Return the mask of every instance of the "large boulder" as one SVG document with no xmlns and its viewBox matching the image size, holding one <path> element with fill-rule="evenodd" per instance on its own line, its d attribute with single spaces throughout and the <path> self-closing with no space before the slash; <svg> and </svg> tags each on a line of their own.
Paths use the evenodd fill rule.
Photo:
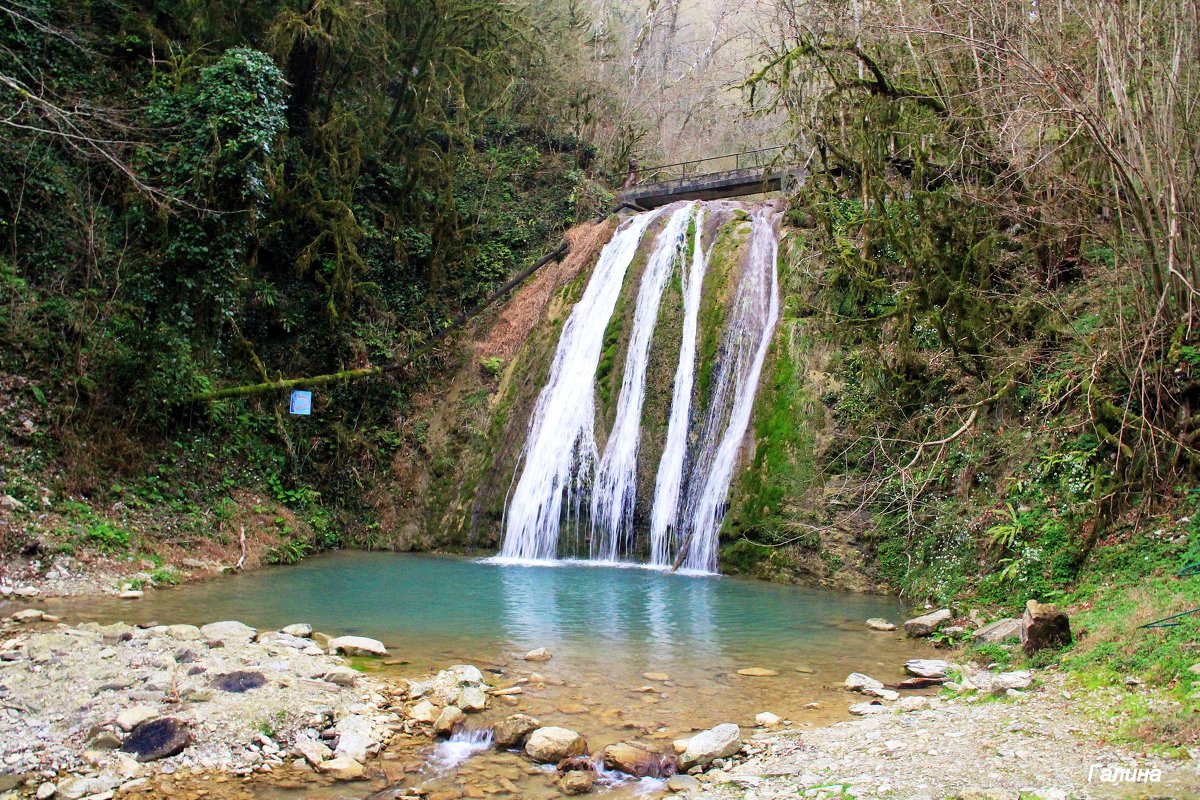
<svg viewBox="0 0 1200 800">
<path fill-rule="evenodd" d="M 622 742 L 607 746 L 603 752 L 603 763 L 606 768 L 620 771 L 636 777 L 648 777 L 657 778 L 666 777 L 675 773 L 675 759 L 664 755 L 644 745 L 634 742 Z"/>
<path fill-rule="evenodd" d="M 896 630 L 896 625 L 883 618 L 871 618 L 866 620 L 866 625 L 869 629 L 882 632 L 888 632 Z"/>
<path fill-rule="evenodd" d="M 910 637 L 922 637 L 931 635 L 948 622 L 953 619 L 953 613 L 948 609 L 940 609 L 938 610 L 909 620 L 903 623 L 906 635 Z"/>
<path fill-rule="evenodd" d="M 497 723 L 494 728 L 494 743 L 497 748 L 507 749 L 521 746 L 529 734 L 541 727 L 541 723 L 533 717 L 523 714 L 515 714 Z"/>
<path fill-rule="evenodd" d="M 543 763 L 556 763 L 571 756 L 584 755 L 587 751 L 587 742 L 583 736 L 574 731 L 560 727 L 549 726 L 536 729 L 529 736 L 525 746 L 525 752 L 535 761 Z"/>
<path fill-rule="evenodd" d="M 190 734 L 182 721 L 168 717 L 144 722 L 135 727 L 125 739 L 120 751 L 135 756 L 137 761 L 146 762 L 169 757 L 179 753 L 191 742 Z"/>
<path fill-rule="evenodd" d="M 204 638 L 210 641 L 249 643 L 254 639 L 257 633 L 255 629 L 238 621 L 222 621 L 204 625 L 199 629 Z"/>
<path fill-rule="evenodd" d="M 741 748 L 741 732 L 739 727 L 732 723 L 725 723 L 697 734 L 689 739 L 686 749 L 679 759 L 679 766 L 682 771 L 687 771 L 696 766 L 707 767 L 714 759 L 728 757 L 737 753 Z"/>
<path fill-rule="evenodd" d="M 265 686 L 268 682 L 262 672 L 247 670 L 242 670 L 216 676 L 212 680 L 212 685 L 219 690 L 232 693 L 242 693 Z"/>
<path fill-rule="evenodd" d="M 327 648 L 329 653 L 334 654 L 340 653 L 352 656 L 370 655 L 383 656 L 388 654 L 386 647 L 380 641 L 366 637 L 354 636 L 342 636 L 329 640 Z"/>
<path fill-rule="evenodd" d="M 1021 623 L 1020 638 L 1025 654 L 1031 656 L 1044 649 L 1056 649 L 1066 646 L 1073 641 L 1068 616 L 1053 604 L 1044 604 L 1034 600 L 1028 600 Z"/>
<path fill-rule="evenodd" d="M 999 643 L 1020 638 L 1021 620 L 1016 618 L 1004 618 L 990 623 L 973 632 L 972 637 L 977 643 Z"/>
</svg>

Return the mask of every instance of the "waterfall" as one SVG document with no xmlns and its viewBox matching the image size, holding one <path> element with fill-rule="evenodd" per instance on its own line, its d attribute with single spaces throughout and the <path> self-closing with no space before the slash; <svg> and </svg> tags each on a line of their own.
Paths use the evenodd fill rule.
<svg viewBox="0 0 1200 800">
<path fill-rule="evenodd" d="M 615 561 L 632 550 L 633 538 L 632 519 L 636 487 L 637 458 L 650 347 L 664 290 L 686 248 L 686 234 L 695 204 L 689 203 L 674 212 L 656 239 L 641 280 L 627 352 L 615 420 L 594 480 L 591 505 L 592 536 L 590 553 L 593 560 Z"/>
<path fill-rule="evenodd" d="M 506 505 L 505 536 L 500 558 L 527 560 L 553 560 L 557 555 L 566 495 L 568 524 L 578 524 L 579 500 L 597 457 L 594 435 L 596 372 L 603 346 L 604 333 L 617 302 L 626 273 L 643 234 L 658 212 L 649 212 L 631 218 L 622 225 L 602 251 L 586 289 L 564 325 L 548 379 L 537 400 L 523 451 L 523 471 Z"/>
<path fill-rule="evenodd" d="M 779 312 L 777 266 L 777 245 L 772 216 L 761 208 L 753 217 L 748 259 L 720 347 L 714 377 L 714 389 L 700 434 L 701 449 L 693 463 L 682 522 L 685 552 L 675 556 L 685 569 L 707 572 L 716 571 L 719 528 L 725 513 L 730 480 L 750 418 L 759 378 Z"/>
<path fill-rule="evenodd" d="M 673 557 L 673 538 L 667 534 L 675 528 L 683 482 L 695 368 L 697 329 L 703 279 L 708 260 L 702 249 L 702 235 L 705 212 L 702 207 L 696 215 L 691 270 L 684 270 L 682 276 L 684 315 L 679 359 L 674 378 L 672 401 L 665 446 L 657 471 L 650 524 L 651 564 L 657 566 L 669 566 Z"/>
<path fill-rule="evenodd" d="M 690 203 L 674 207 L 649 247 L 641 243 L 649 226 L 663 211 L 646 212 L 627 219 L 603 249 L 585 289 L 563 326 L 548 378 L 537 398 L 505 511 L 505 534 L 499 560 L 544 562 L 578 553 L 584 515 L 590 542 L 586 552 L 593 561 L 608 563 L 631 557 L 636 551 L 634 512 L 648 368 L 667 285 L 679 267 L 682 292 L 682 327 L 663 451 L 658 461 L 649 518 L 650 566 L 681 566 L 690 571 L 715 572 L 719 532 L 728 504 L 728 494 L 753 409 L 755 395 L 779 312 L 775 210 L 761 206 L 750 215 L 748 243 L 745 237 L 745 212 L 725 206 Z M 613 426 L 601 456 L 596 443 L 596 376 L 607 330 L 640 245 L 649 251 L 639 283 Z M 724 329 L 718 332 L 716 357 L 707 396 L 695 396 L 701 303 L 705 296 L 715 297 L 724 310 Z M 718 233 L 706 252 L 702 246 L 705 218 L 716 207 Z M 684 258 L 689 242 L 689 221 L 695 225 L 690 263 Z M 708 269 L 719 249 L 726 270 Z M 735 225 L 733 237 L 722 234 L 725 225 Z"/>
</svg>

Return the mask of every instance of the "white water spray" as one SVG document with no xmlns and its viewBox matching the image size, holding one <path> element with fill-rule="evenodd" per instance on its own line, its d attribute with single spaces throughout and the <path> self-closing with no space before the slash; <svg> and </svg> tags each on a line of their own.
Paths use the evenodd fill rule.
<svg viewBox="0 0 1200 800">
<path fill-rule="evenodd" d="M 682 563 L 684 569 L 716 572 L 719 528 L 725 513 L 730 481 L 751 415 L 759 378 L 779 312 L 777 277 L 777 244 L 772 213 L 760 208 L 752 217 L 751 242 L 746 264 L 718 355 L 714 378 L 714 390 L 701 431 L 701 448 L 691 472 L 683 522 L 687 551 Z"/>
<path fill-rule="evenodd" d="M 592 536 L 590 554 L 593 560 L 618 561 L 633 549 L 633 515 L 636 487 L 637 461 L 650 348 L 665 287 L 686 250 L 687 227 L 696 204 L 690 203 L 675 211 L 657 237 L 643 274 L 638 294 L 614 423 L 596 474 L 591 501 Z"/>
<path fill-rule="evenodd" d="M 658 212 L 641 214 L 626 221 L 604 248 L 582 296 L 563 327 L 548 381 L 540 394 L 534 410 L 523 453 L 523 470 L 506 508 L 506 531 L 500 558 L 524 560 L 552 560 L 557 557 L 564 498 L 568 499 L 567 524 L 578 526 L 579 496 L 590 478 L 597 456 L 594 434 L 595 403 L 595 376 L 603 345 L 604 332 L 615 307 L 626 273 L 645 230 Z"/>
<path fill-rule="evenodd" d="M 684 312 L 679 360 L 674 378 L 672 402 L 664 450 L 657 471 L 650 524 L 651 564 L 657 566 L 670 566 L 675 544 L 672 534 L 676 528 L 686 460 L 695 369 L 698 322 L 702 286 L 708 259 L 701 247 L 705 210 L 701 208 L 696 215 L 691 268 L 683 271 L 682 282 Z"/>
</svg>

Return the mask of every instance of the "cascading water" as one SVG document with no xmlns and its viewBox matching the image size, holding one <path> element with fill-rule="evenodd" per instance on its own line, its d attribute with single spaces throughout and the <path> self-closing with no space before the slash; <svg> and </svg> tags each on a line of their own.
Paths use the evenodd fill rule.
<svg viewBox="0 0 1200 800">
<path fill-rule="evenodd" d="M 657 471 L 650 526 L 650 564 L 657 566 L 669 566 L 673 557 L 673 538 L 668 534 L 675 529 L 683 483 L 695 369 L 697 329 L 702 287 L 707 261 L 701 242 L 705 213 L 701 207 L 696 216 L 692 263 L 689 270 L 684 270 L 681 276 L 684 312 L 679 360 L 674 379 L 671 409 L 665 446 Z"/>
<path fill-rule="evenodd" d="M 651 212 L 632 217 L 622 225 L 602 251 L 586 289 L 563 327 L 548 381 L 538 398 L 523 452 L 524 469 L 506 507 L 506 532 L 500 558 L 520 560 L 554 560 L 558 553 L 560 527 L 564 514 L 564 496 L 570 495 L 566 511 L 568 525 L 578 518 L 578 499 L 597 457 L 594 433 L 595 407 L 595 376 L 603 346 L 604 333 L 618 299 L 625 276 L 643 234 L 658 212 Z"/>
<path fill-rule="evenodd" d="M 508 498 L 501 561 L 546 561 L 580 552 L 581 515 L 589 515 L 587 554 L 595 561 L 613 562 L 635 555 L 634 511 L 648 367 L 667 285 L 678 267 L 682 291 L 682 327 L 665 442 L 657 467 L 650 513 L 650 565 L 662 568 L 672 566 L 708 573 L 716 570 L 718 536 L 738 455 L 748 427 L 756 390 L 779 312 L 775 210 L 762 206 L 751 214 L 749 244 L 741 258 L 732 255 L 740 269 L 732 302 L 728 304 L 708 396 L 695 396 L 701 302 L 707 291 L 708 265 L 720 235 L 704 251 L 702 242 L 707 206 L 691 203 L 674 208 L 653 241 L 639 285 L 613 427 L 601 457 L 595 440 L 596 376 L 606 331 L 642 238 L 661 211 L 643 213 L 626 220 L 602 251 L 585 290 L 563 328 L 548 379 L 535 404 L 516 482 Z M 745 212 L 715 205 L 718 223 L 737 225 L 743 243 Z M 686 262 L 689 221 L 695 225 L 690 264 Z M 559 536 L 564 527 L 574 536 Z"/>
<path fill-rule="evenodd" d="M 717 541 L 720 524 L 724 516 L 729 486 L 738 453 L 750 419 L 759 378 L 779 312 L 777 277 L 777 244 L 772 217 L 764 208 L 753 215 L 748 259 L 719 351 L 714 377 L 714 391 L 700 434 L 701 448 L 693 464 L 683 516 L 683 542 L 675 563 L 686 569 L 707 572 L 715 571 L 717 564 Z"/>
<path fill-rule="evenodd" d="M 633 537 L 632 519 L 636 481 L 637 461 L 650 348 L 664 290 L 686 250 L 687 229 L 695 204 L 691 203 L 674 212 L 657 238 L 642 278 L 637 300 L 614 424 L 598 468 L 593 487 L 591 504 L 592 526 L 591 556 L 592 560 L 615 561 L 632 551 Z"/>
</svg>

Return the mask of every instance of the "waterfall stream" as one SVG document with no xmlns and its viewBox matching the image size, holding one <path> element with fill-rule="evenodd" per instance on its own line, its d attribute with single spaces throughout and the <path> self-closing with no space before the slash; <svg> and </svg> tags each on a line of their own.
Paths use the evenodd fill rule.
<svg viewBox="0 0 1200 800">
<path fill-rule="evenodd" d="M 779 312 L 775 212 L 770 206 L 757 207 L 749 216 L 739 207 L 694 202 L 636 215 L 625 221 L 603 249 L 585 289 L 563 326 L 548 378 L 537 399 L 505 512 L 505 533 L 499 561 L 546 562 L 582 554 L 597 562 L 629 561 L 645 551 L 650 566 L 713 573 L 717 566 L 718 533 L 727 508 L 730 485 L 750 420 L 756 391 Z M 640 463 L 651 457 L 642 448 L 648 370 L 655 337 L 662 331 L 665 289 L 674 277 L 680 281 L 682 321 L 665 437 L 657 465 L 642 463 L 641 474 L 654 476 L 652 495 L 643 498 L 649 507 L 649 532 L 639 532 L 635 523 Z M 638 285 L 613 425 L 601 454 L 596 438 L 596 377 L 607 332 L 640 246 L 647 254 Z M 719 232 L 704 250 L 705 224 L 708 218 L 743 234 L 725 237 L 739 244 L 723 257 L 736 263 L 720 331 L 702 331 L 701 307 L 711 288 L 709 262 L 722 239 Z M 698 342 L 703 335 L 719 337 L 714 365 L 698 365 Z M 697 396 L 697 368 L 711 369 L 711 388 L 704 397 Z M 660 216 L 666 216 L 650 244 L 647 232 Z M 748 225 L 748 243 L 741 246 Z"/>
</svg>

